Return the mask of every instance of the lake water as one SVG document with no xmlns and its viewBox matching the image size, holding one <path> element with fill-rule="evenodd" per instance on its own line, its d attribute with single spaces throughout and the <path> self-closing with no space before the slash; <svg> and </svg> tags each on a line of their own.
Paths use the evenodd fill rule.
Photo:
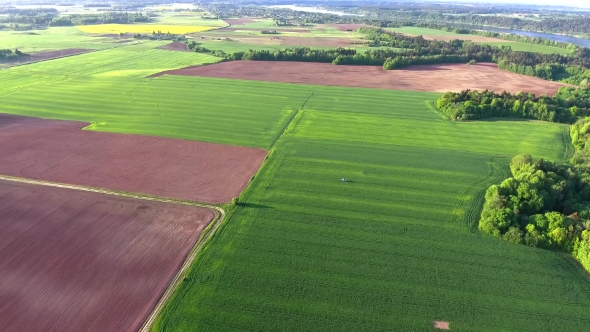
<svg viewBox="0 0 590 332">
<path fill-rule="evenodd" d="M 343 12 L 326 10 L 318 7 L 294 6 L 296 5 L 273 5 L 267 7 L 271 8 L 275 8 L 290 9 L 296 11 L 310 12 L 317 13 L 330 14 L 342 16 L 362 16 L 360 15 L 352 14 Z"/>
<path fill-rule="evenodd" d="M 538 32 L 527 31 L 507 29 L 503 28 L 499 28 L 486 26 L 465 26 L 471 29 L 482 30 L 501 33 L 508 33 L 513 34 L 524 35 L 530 37 L 540 37 L 561 42 L 570 43 L 590 48 L 590 40 L 576 37 L 559 35 L 555 34 Z"/>
</svg>

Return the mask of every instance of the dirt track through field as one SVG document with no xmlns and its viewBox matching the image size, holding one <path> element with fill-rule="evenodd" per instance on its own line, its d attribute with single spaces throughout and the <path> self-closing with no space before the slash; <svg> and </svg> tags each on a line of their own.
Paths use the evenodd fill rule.
<svg viewBox="0 0 590 332">
<path fill-rule="evenodd" d="M 138 331 L 182 265 L 204 228 L 216 216 L 212 211 L 200 207 L 144 201 L 93 193 L 0 180 L 0 247 L 0 325 L 4 331 Z"/>
<path fill-rule="evenodd" d="M 336 66 L 331 64 L 299 62 L 234 61 L 205 66 L 193 67 L 163 72 L 152 76 L 157 77 L 165 74 L 176 75 L 198 76 L 295 83 L 320 85 L 358 87 L 438 92 L 459 91 L 466 89 L 516 92 L 521 91 L 552 95 L 561 87 L 567 84 L 553 82 L 500 70 L 495 64 L 489 63 L 473 65 L 455 64 L 412 66 L 398 70 L 386 71 L 378 66 Z"/>
<path fill-rule="evenodd" d="M 67 183 L 119 191 L 135 192 L 162 197 L 191 200 L 214 204 L 230 202 L 232 198 L 238 196 L 261 165 L 266 155 L 266 150 L 148 136 L 105 133 L 79 130 L 88 123 L 50 120 L 0 114 L 0 174 L 63 183 Z"/>
</svg>

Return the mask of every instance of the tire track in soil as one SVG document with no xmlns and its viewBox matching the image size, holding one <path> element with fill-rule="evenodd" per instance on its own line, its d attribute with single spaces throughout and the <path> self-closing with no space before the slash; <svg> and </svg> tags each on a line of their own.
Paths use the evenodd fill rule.
<svg viewBox="0 0 590 332">
<path fill-rule="evenodd" d="M 464 219 L 466 224 L 468 225 L 472 233 L 477 232 L 478 228 L 478 220 L 483 208 L 484 201 L 487 190 L 490 185 L 499 183 L 504 179 L 508 178 L 508 170 L 506 165 L 502 165 L 498 164 L 492 159 L 490 162 L 490 166 L 493 170 L 493 175 L 489 177 L 485 187 L 479 191 L 471 202 L 470 208 Z"/>
<path fill-rule="evenodd" d="M 141 332 L 146 332 L 150 331 L 154 322 L 161 312 L 164 306 L 182 280 L 185 276 L 189 268 L 202 248 L 215 233 L 225 219 L 226 215 L 225 211 L 221 208 L 217 206 L 199 203 L 194 201 L 178 200 L 160 197 L 150 196 L 137 193 L 121 192 L 104 189 L 59 183 L 21 178 L 10 176 L 0 175 L 0 180 L 36 185 L 52 187 L 96 193 L 147 201 L 194 206 L 210 209 L 215 212 L 215 216 L 207 228 L 203 231 L 188 255 L 183 264 L 146 320 L 139 330 Z"/>
<path fill-rule="evenodd" d="M 492 158 L 488 164 L 489 170 L 487 175 L 482 178 L 479 179 L 475 182 L 469 185 L 461 194 L 461 199 L 457 206 L 454 209 L 453 217 L 452 218 L 451 222 L 454 223 L 456 222 L 459 216 L 457 212 L 462 208 L 464 204 L 468 199 L 467 197 L 470 192 L 477 186 L 491 177 L 492 177 L 495 171 L 493 166 L 492 165 L 493 160 Z"/>
<path fill-rule="evenodd" d="M 573 147 L 572 142 L 571 135 L 570 137 L 569 127 L 564 127 L 562 130 L 562 138 L 563 148 L 562 157 L 565 162 L 569 162 L 569 160 L 573 157 L 575 148 Z"/>
<path fill-rule="evenodd" d="M 464 221 L 472 233 L 477 232 L 478 216 L 482 209 L 486 191 L 491 184 L 497 183 L 506 178 L 508 174 L 505 166 L 499 165 L 495 159 L 492 157 L 488 163 L 489 170 L 487 175 L 468 186 L 461 194 L 462 199 L 461 200 L 454 209 L 455 211 L 451 220 L 452 223 L 456 223 L 459 218 L 459 209 L 460 211 L 469 199 L 470 205 L 464 217 Z M 476 192 L 472 198 L 469 198 L 468 195 L 476 190 L 477 187 L 484 183 L 488 185 Z"/>
</svg>

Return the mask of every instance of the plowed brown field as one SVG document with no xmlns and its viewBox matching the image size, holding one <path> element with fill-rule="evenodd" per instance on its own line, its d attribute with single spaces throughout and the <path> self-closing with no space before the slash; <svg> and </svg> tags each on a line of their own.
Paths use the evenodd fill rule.
<svg viewBox="0 0 590 332">
<path fill-rule="evenodd" d="M 88 123 L 50 120 L 0 114 L 0 174 L 26 178 L 147 194 L 164 197 L 193 200 L 209 203 L 225 203 L 239 195 L 259 168 L 266 155 L 266 150 L 148 136 L 107 133 L 80 130 Z"/>
<path fill-rule="evenodd" d="M 225 22 L 231 25 L 243 25 L 249 23 L 256 23 L 257 21 L 247 17 L 240 17 L 242 18 L 228 19 L 224 19 Z"/>
<path fill-rule="evenodd" d="M 204 208 L 135 200 L 72 190 L 0 181 L 0 300 L 0 330 L 7 332 L 42 331 L 47 332 L 118 332 L 137 331 L 150 313 L 181 266 L 204 228 L 214 217 L 214 213 Z"/>
<path fill-rule="evenodd" d="M 504 90 L 515 93 L 519 91 L 534 92 L 538 95 L 543 94 L 553 94 L 561 87 L 567 85 L 562 83 L 546 81 L 541 79 L 501 70 L 494 64 L 488 63 L 473 65 L 455 64 L 412 66 L 397 70 L 387 71 L 377 66 L 338 66 L 321 63 L 297 62 L 232 61 L 211 65 L 186 68 L 158 73 L 154 77 L 166 74 L 177 75 L 199 76 L 307 84 L 337 86 L 360 87 L 437 92 L 460 91 L 465 89 L 482 90 L 486 89 L 500 92 Z"/>
<path fill-rule="evenodd" d="M 329 24 L 331 25 L 327 25 L 342 31 L 355 31 L 360 28 L 363 27 L 370 27 L 364 24 Z"/>
<path fill-rule="evenodd" d="M 70 56 L 91 52 L 94 50 L 88 49 L 61 49 L 63 50 L 44 51 L 30 54 L 30 56 L 26 57 L 21 57 L 4 62 L 8 66 L 28 63 L 32 63 L 42 61 L 59 58 L 63 57 Z"/>
<path fill-rule="evenodd" d="M 156 47 L 159 49 L 175 51 L 187 52 L 191 52 L 192 51 L 188 49 L 187 44 L 180 42 L 171 42 L 173 43 L 163 45 L 159 47 Z"/>
</svg>

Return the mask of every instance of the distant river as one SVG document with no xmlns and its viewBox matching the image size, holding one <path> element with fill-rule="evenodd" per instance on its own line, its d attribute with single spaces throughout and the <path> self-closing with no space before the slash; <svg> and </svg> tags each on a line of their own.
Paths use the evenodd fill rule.
<svg viewBox="0 0 590 332">
<path fill-rule="evenodd" d="M 485 26 L 477 26 L 465 25 L 466 28 L 502 33 L 507 33 L 514 34 L 523 35 L 531 37 L 540 37 L 561 42 L 565 42 L 574 44 L 590 48 L 590 40 L 586 39 L 568 36 L 564 36 L 555 34 L 538 32 L 525 31 L 519 30 L 515 30 L 500 28 Z"/>
<path fill-rule="evenodd" d="M 336 11 L 325 10 L 317 7 L 308 7 L 304 6 L 288 5 L 273 5 L 267 7 L 271 8 L 275 8 L 290 9 L 296 11 L 310 12 L 327 14 L 331 14 L 343 16 L 361 16 L 363 15 L 359 15 L 342 12 Z"/>
</svg>

